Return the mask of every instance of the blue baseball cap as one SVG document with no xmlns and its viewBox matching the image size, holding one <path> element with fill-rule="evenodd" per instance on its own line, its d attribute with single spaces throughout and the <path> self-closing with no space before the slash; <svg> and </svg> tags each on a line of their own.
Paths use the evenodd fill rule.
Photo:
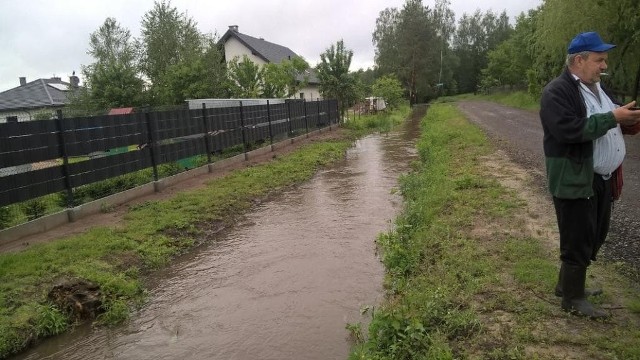
<svg viewBox="0 0 640 360">
<path fill-rule="evenodd" d="M 605 52 L 617 46 L 616 45 L 604 43 L 603 41 L 597 32 L 585 32 L 579 34 L 573 38 L 568 47 L 568 53 L 573 54 L 586 51 L 601 52 Z"/>
</svg>

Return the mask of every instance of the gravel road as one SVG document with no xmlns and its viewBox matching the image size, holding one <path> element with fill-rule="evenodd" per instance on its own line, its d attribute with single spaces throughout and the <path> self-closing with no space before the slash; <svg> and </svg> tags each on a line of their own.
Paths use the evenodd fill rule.
<svg viewBox="0 0 640 360">
<path fill-rule="evenodd" d="M 475 101 L 464 101 L 457 104 L 469 120 L 481 127 L 492 140 L 497 147 L 505 150 L 513 161 L 530 170 L 537 189 L 541 195 L 551 199 L 546 189 L 546 183 L 542 142 L 543 132 L 537 112 L 527 111 L 512 108 L 489 102 Z M 611 228 L 608 239 L 601 251 L 600 257 L 609 261 L 621 261 L 633 268 L 636 273 L 640 273 L 640 205 L 640 147 L 640 134 L 635 136 L 625 136 L 627 155 L 623 166 L 624 172 L 624 185 L 622 198 L 614 204 Z"/>
</svg>

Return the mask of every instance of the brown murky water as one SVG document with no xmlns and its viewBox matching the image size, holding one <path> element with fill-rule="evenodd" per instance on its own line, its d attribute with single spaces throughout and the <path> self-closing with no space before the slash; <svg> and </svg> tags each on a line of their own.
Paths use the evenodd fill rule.
<svg viewBox="0 0 640 360">
<path fill-rule="evenodd" d="M 72 333 L 49 340 L 18 358 L 27 359 L 346 359 L 351 346 L 346 323 L 367 322 L 370 314 L 360 315 L 361 307 L 377 305 L 382 297 L 383 268 L 377 256 L 374 241 L 378 233 L 388 230 L 401 206 L 401 197 L 393 192 L 399 175 L 407 171 L 415 153 L 416 121 L 410 121 L 392 134 L 369 136 L 357 142 L 341 165 L 320 172 L 312 180 L 257 207 L 239 226 L 226 232 L 214 243 L 204 246 L 184 257 L 159 274 L 147 305 L 132 317 L 127 325 L 112 329 L 79 328 Z"/>
</svg>

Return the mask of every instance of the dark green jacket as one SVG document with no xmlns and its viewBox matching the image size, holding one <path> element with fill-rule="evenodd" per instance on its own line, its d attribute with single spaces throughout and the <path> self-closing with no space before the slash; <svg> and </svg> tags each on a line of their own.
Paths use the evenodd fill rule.
<svg viewBox="0 0 640 360">
<path fill-rule="evenodd" d="M 605 135 L 609 129 L 614 128 L 617 124 L 612 112 L 601 114 L 594 114 L 587 118 L 585 105 L 579 89 L 579 80 L 575 80 L 566 68 L 563 74 L 553 80 L 544 88 L 541 100 L 540 117 L 544 133 L 544 138 L 543 142 L 549 190 L 554 197 L 569 199 L 587 198 L 593 195 L 592 185 L 594 173 L 593 166 L 593 140 Z"/>
</svg>

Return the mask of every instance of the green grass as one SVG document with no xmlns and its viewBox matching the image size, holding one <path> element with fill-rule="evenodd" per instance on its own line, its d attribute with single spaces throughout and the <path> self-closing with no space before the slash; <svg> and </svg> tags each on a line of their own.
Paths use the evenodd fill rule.
<svg viewBox="0 0 640 360">
<path fill-rule="evenodd" d="M 465 94 L 453 96 L 442 97 L 436 100 L 435 103 L 443 103 L 454 102 L 464 100 L 482 100 L 495 102 L 503 105 L 525 110 L 535 111 L 539 111 L 539 99 L 532 96 L 524 91 L 515 91 L 513 92 L 503 92 L 492 94 L 481 94 L 477 95 L 471 94 Z"/>
<path fill-rule="evenodd" d="M 318 170 L 344 158 L 345 151 L 350 147 L 354 138 L 373 131 L 385 131 L 407 116 L 409 109 L 405 108 L 386 116 L 378 115 L 375 120 L 379 127 L 370 127 L 368 117 L 354 121 L 353 125 L 360 130 L 347 131 L 343 139 L 310 143 L 291 153 L 263 164 L 234 171 L 224 177 L 211 180 L 203 190 L 181 192 L 169 200 L 143 202 L 130 208 L 119 228 L 98 227 L 81 234 L 44 244 L 35 245 L 21 252 L 0 254 L 0 359 L 22 349 L 35 339 L 61 333 L 73 325 L 72 317 L 57 308 L 47 300 L 47 295 L 52 286 L 61 280 L 87 280 L 100 286 L 104 312 L 98 317 L 98 322 L 106 325 L 120 323 L 129 317 L 131 309 L 144 303 L 146 294 L 144 283 L 145 275 L 167 264 L 178 254 L 186 252 L 199 241 L 199 235 L 210 227 L 232 223 L 237 216 L 250 208 L 256 199 L 264 198 L 273 192 L 308 180 Z"/>
<path fill-rule="evenodd" d="M 557 277 L 558 266 L 555 252 L 550 253 L 543 240 L 530 235 L 518 214 L 524 213 L 526 203 L 512 190 L 504 188 L 482 165 L 480 158 L 491 154 L 493 150 L 480 130 L 470 124 L 451 103 L 432 104 L 423 122 L 418 147 L 420 158 L 412 173 L 401 179 L 401 190 L 406 206 L 397 219 L 394 231 L 379 235 L 378 242 L 386 270 L 385 285 L 387 297 L 372 317 L 367 340 L 354 346 L 350 359 L 549 359 L 565 357 L 585 358 L 640 359 L 640 318 L 636 315 L 638 292 L 628 280 L 616 275 L 607 266 L 594 269 L 600 277 L 607 277 L 609 297 L 595 301 L 603 302 L 616 299 L 626 299 L 631 309 L 619 311 L 616 321 L 603 324 L 569 315 L 560 310 L 559 300 L 551 293 Z"/>
<path fill-rule="evenodd" d="M 391 130 L 406 119 L 406 117 L 410 110 L 408 104 L 402 104 L 399 108 L 393 111 L 385 111 L 374 114 L 363 114 L 361 115 L 347 114 L 351 116 L 344 122 L 343 127 L 352 130 L 356 136 L 360 136 L 373 130 L 386 132 Z"/>
<path fill-rule="evenodd" d="M 480 97 L 499 103 L 504 105 L 526 110 L 538 111 L 540 107 L 539 104 L 539 99 L 538 99 L 523 91 L 519 91 L 515 92 L 503 93 L 499 93 L 488 95 L 484 95 Z"/>
<path fill-rule="evenodd" d="M 8 206 L 0 207 L 0 230 L 19 225 L 31 220 L 58 212 L 67 208 L 69 204 L 76 206 L 83 204 L 148 183 L 153 181 L 153 168 L 147 168 L 138 171 L 77 187 L 73 189 L 73 201 L 69 201 L 68 195 L 66 191 L 51 194 Z M 171 176 L 186 170 L 179 162 L 164 163 L 157 167 L 159 179 Z M 225 149 L 212 157 L 212 162 L 228 158 L 243 153 L 243 145 L 238 145 Z M 207 164 L 208 160 L 206 155 L 193 156 L 189 169 Z M 70 163 L 88 160 L 88 157 L 74 157 Z M 249 144 L 248 151 L 257 148 L 258 144 Z M 62 163 L 61 159 L 57 160 Z"/>
</svg>

